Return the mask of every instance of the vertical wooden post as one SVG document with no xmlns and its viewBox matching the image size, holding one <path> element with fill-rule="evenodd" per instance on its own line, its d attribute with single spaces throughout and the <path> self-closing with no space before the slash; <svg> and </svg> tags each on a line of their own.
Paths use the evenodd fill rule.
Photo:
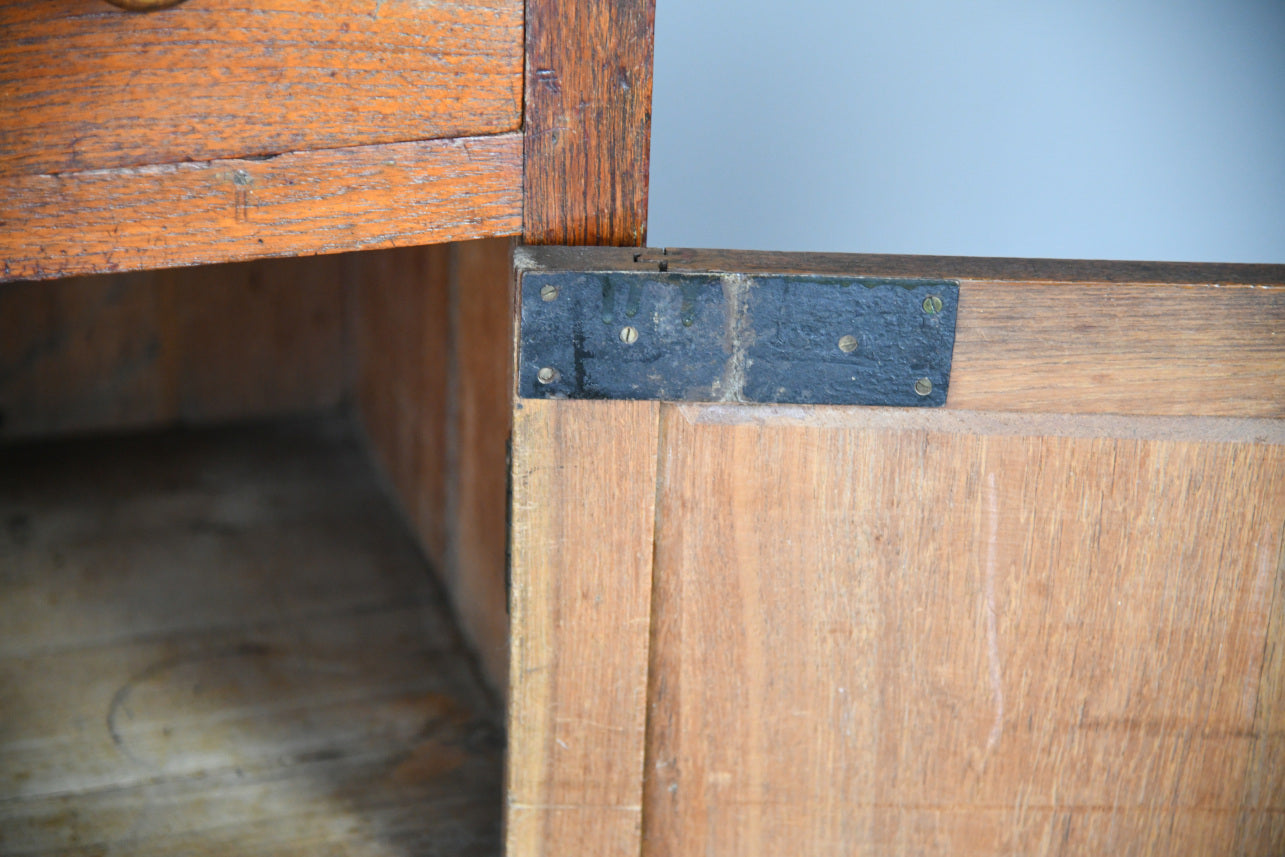
<svg viewBox="0 0 1285 857">
<path fill-rule="evenodd" d="M 654 0 L 531 0 L 527 3 L 525 76 L 523 240 L 529 244 L 558 244 L 639 246 L 645 243 L 649 160 Z"/>
<path fill-rule="evenodd" d="M 506 848 L 510 856 L 577 854 L 637 856 L 641 848 L 641 815 L 658 410 L 656 403 L 525 402 L 516 404 L 513 437 L 511 646 Z M 529 244 L 640 245 L 645 241 L 654 0 L 529 0 L 527 7 L 523 238 Z"/>
</svg>

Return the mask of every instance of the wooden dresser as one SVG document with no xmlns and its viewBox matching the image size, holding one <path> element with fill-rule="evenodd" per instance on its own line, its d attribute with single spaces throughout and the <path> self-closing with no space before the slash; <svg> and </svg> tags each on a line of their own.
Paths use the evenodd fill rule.
<svg viewBox="0 0 1285 857">
<path fill-rule="evenodd" d="M 0 4 L 0 259 L 0 405 L 11 437 L 220 421 L 317 408 L 350 408 L 493 685 L 508 693 L 505 838 L 509 855 L 998 855 L 1285 854 L 1285 267 L 645 250 L 653 0 L 374 0 L 321 6 L 296 0 L 195 0 L 141 15 L 92 0 Z M 736 390 L 719 401 L 583 400 L 515 395 L 522 372 L 559 369 L 515 360 L 516 272 L 699 274 L 735 296 L 749 277 L 855 277 L 895 283 L 947 282 L 958 298 L 910 307 L 918 323 L 946 308 L 956 326 L 949 383 L 907 375 L 901 395 L 938 393 L 932 408 L 752 402 Z M 758 330 L 735 299 L 711 335 L 733 357 Z M 659 309 L 608 333 L 610 348 L 642 347 L 664 320 Z M 872 360 L 855 325 L 818 360 Z"/>
</svg>

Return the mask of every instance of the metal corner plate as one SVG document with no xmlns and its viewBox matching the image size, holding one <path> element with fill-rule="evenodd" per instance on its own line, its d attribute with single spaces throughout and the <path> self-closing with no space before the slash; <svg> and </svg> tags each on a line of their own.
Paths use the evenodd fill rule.
<svg viewBox="0 0 1285 857">
<path fill-rule="evenodd" d="M 951 281 L 798 275 L 623 271 L 607 272 L 527 271 L 521 277 L 521 327 L 517 390 L 523 398 L 618 399 L 705 402 L 906 406 L 941 406 L 947 399 L 960 287 Z"/>
</svg>

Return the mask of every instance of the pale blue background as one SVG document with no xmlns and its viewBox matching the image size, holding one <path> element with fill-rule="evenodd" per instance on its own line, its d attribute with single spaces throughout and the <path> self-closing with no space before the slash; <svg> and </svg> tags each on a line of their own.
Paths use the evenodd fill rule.
<svg viewBox="0 0 1285 857">
<path fill-rule="evenodd" d="M 1089 0 L 964 2 L 835 0 L 657 0 L 649 243 L 654 246 L 1131 259 L 1285 262 L 1285 0 L 1198 2 L 1194 0 Z"/>
</svg>

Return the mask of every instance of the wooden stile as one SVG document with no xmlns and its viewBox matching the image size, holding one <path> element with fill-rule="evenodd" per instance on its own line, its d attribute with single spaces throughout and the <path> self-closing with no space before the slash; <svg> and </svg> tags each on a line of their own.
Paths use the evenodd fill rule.
<svg viewBox="0 0 1285 857">
<path fill-rule="evenodd" d="M 510 692 L 506 824 L 507 855 L 558 855 L 574 853 L 627 857 L 637 856 L 642 818 L 642 777 L 654 514 L 658 404 L 647 402 L 578 403 L 526 401 L 515 413 L 514 433 Z"/>
<path fill-rule="evenodd" d="M 514 411 L 512 446 L 509 753 L 506 853 L 512 856 L 576 854 L 637 856 L 639 850 L 650 584 L 651 509 L 654 498 L 656 406 L 650 403 L 588 406 L 527 402 Z M 529 244 L 640 245 L 645 240 L 654 0 L 575 0 L 569 3 L 533 0 L 527 6 L 523 240 Z"/>
<path fill-rule="evenodd" d="M 573 0 L 529 0 L 527 7 L 523 240 L 529 244 L 606 245 L 636 246 L 645 243 L 649 160 L 654 0 Z"/>
</svg>

